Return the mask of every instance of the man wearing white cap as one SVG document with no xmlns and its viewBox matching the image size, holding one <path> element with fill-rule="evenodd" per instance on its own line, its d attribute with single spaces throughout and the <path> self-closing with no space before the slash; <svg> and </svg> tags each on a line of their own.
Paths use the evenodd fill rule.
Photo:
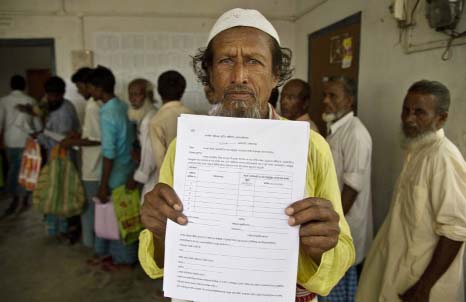
<svg viewBox="0 0 466 302">
<path fill-rule="evenodd" d="M 246 10 L 237 8 L 226 12 L 217 21 L 210 33 L 205 50 L 200 50 L 193 60 L 194 70 L 203 84 L 210 86 L 218 103 L 212 113 L 220 116 L 272 119 L 281 119 L 268 103 L 271 90 L 291 77 L 291 50 L 280 47 L 278 34 L 268 20 L 256 10 Z M 300 254 L 298 266 L 296 301 L 316 301 L 315 294 L 326 295 L 354 262 L 355 254 L 349 229 L 344 217 L 341 205 L 340 194 L 331 152 L 325 140 L 315 132 L 311 132 L 307 168 L 306 193 L 307 198 L 294 202 L 290 200 L 291 205 L 283 211 L 289 216 L 289 225 L 300 225 Z M 147 229 L 141 233 L 139 257 L 142 267 L 151 278 L 160 278 L 163 274 L 165 229 L 167 218 L 179 224 L 186 224 L 188 219 L 182 212 L 182 202 L 171 187 L 173 183 L 173 169 L 176 144 L 174 141 L 169 148 L 160 172 L 159 183 L 145 197 L 145 201 L 141 213 L 142 220 Z"/>
</svg>

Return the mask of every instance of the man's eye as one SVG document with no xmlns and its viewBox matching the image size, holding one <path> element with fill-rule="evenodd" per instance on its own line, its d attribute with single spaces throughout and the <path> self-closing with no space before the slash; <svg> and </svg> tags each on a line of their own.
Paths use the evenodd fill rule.
<svg viewBox="0 0 466 302">
<path fill-rule="evenodd" d="M 219 60 L 219 63 L 222 64 L 230 64 L 234 61 L 230 58 L 223 58 Z"/>
<path fill-rule="evenodd" d="M 254 59 L 249 59 L 248 62 L 248 64 L 260 64 L 262 63 L 258 60 Z"/>
</svg>

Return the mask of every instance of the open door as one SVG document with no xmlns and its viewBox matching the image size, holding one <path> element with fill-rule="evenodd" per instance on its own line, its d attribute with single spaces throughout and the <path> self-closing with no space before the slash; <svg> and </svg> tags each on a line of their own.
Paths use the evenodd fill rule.
<svg viewBox="0 0 466 302">
<path fill-rule="evenodd" d="M 350 77 L 358 83 L 360 43 L 361 19 L 361 11 L 347 18 L 313 33 L 309 35 L 309 57 L 308 80 L 311 86 L 312 91 L 310 109 L 310 115 L 313 121 L 315 121 L 321 133 L 325 135 L 327 133 L 326 126 L 321 117 L 323 109 L 322 101 L 323 95 L 323 82 L 330 76 L 338 76 L 342 75 Z M 354 105 L 355 114 L 357 114 L 357 98 Z"/>
<path fill-rule="evenodd" d="M 44 85 L 47 80 L 51 77 L 51 69 L 26 69 L 27 92 L 30 96 L 34 98 L 39 102 L 45 94 Z"/>
<path fill-rule="evenodd" d="M 55 43 L 53 38 L 43 38 L 39 39 L 0 39 L 0 95 L 7 95 L 10 91 L 9 83 L 11 76 L 17 74 L 25 77 L 28 85 L 28 93 L 35 98 L 40 98 L 43 94 L 43 82 L 52 74 L 56 74 L 55 61 Z"/>
</svg>

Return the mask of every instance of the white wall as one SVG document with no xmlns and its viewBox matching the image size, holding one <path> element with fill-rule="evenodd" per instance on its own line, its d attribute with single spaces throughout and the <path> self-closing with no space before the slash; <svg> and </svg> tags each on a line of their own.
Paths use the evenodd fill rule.
<svg viewBox="0 0 466 302">
<path fill-rule="evenodd" d="M 55 38 L 57 74 L 66 79 L 72 75 L 71 50 L 95 49 L 95 33 L 101 32 L 130 33 L 142 32 L 146 33 L 157 32 L 182 33 L 203 33 L 207 34 L 217 17 L 226 10 L 233 7 L 256 8 L 269 17 L 279 33 L 283 45 L 293 49 L 295 42 L 293 17 L 295 8 L 294 2 L 282 0 L 256 0 L 252 1 L 236 0 L 217 1 L 213 0 L 192 1 L 184 0 L 173 1 L 161 0 L 136 0 L 132 1 L 118 0 L 102 0 L 98 1 L 86 0 L 75 1 L 69 0 L 43 0 L 39 1 L 21 0 L 5 0 L 0 2 L 0 13 L 12 19 L 11 24 L 5 26 L 0 25 L 0 38 Z M 188 83 L 188 86 L 201 87 L 196 83 Z M 120 82 L 128 83 L 131 79 L 120 79 Z M 204 112 L 205 108 L 191 108 L 200 111 Z"/>
<path fill-rule="evenodd" d="M 7 12 L 16 12 L 43 13 L 54 12 L 63 13 L 63 10 L 68 13 L 99 14 L 112 15 L 123 14 L 127 15 L 132 14 L 158 14 L 162 16 L 166 15 L 210 17 L 214 17 L 228 9 L 236 7 L 249 8 L 256 8 L 269 17 L 289 19 L 295 12 L 296 5 L 295 1 L 283 0 L 200 0 L 196 1 L 188 0 L 134 0 L 130 1 L 124 0 L 78 0 L 3 0 L 0 4 L 0 10 Z M 316 0 L 309 2 L 316 2 Z"/>
<path fill-rule="evenodd" d="M 183 17 L 180 23 L 180 18 L 170 17 L 125 17 L 85 17 L 84 21 L 85 27 L 86 47 L 92 49 L 96 49 L 94 34 L 99 32 L 128 33 L 152 33 L 156 32 L 179 33 L 204 33 L 202 40 L 206 39 L 209 31 L 215 21 L 215 18 L 203 18 Z M 168 69 L 177 69 L 183 74 L 187 81 L 187 88 L 183 100 L 187 106 L 199 113 L 206 113 L 210 106 L 204 97 L 204 93 L 202 87 L 198 82 L 192 70 L 189 57 L 184 53 L 183 58 L 186 56 L 186 61 L 185 68 L 167 67 L 163 70 L 161 66 L 153 66 L 153 70 L 148 73 L 147 68 L 136 72 L 132 71 L 133 75 L 128 77 L 142 76 L 149 79 L 155 83 L 160 73 Z M 294 46 L 294 28 L 292 23 L 288 21 L 274 20 L 274 25 L 283 39 L 283 44 L 292 47 Z M 117 86 L 117 91 L 119 95 L 124 97 L 127 93 Z M 129 78 L 124 79 L 119 76 L 124 87 L 129 82 Z M 194 51 L 188 55 L 190 56 L 195 55 Z"/>
<path fill-rule="evenodd" d="M 75 49 L 80 49 L 80 30 L 78 18 L 74 18 L 65 16 L 49 16 L 33 15 L 29 16 L 23 15 L 15 15 L 13 18 L 13 24 L 6 30 L 0 30 L 0 39 L 7 38 L 55 38 L 55 50 L 57 74 L 60 75 L 68 76 L 72 73 L 71 68 L 71 51 Z"/>
<path fill-rule="evenodd" d="M 374 142 L 373 161 L 374 216 L 377 228 L 382 223 L 388 209 L 393 186 L 402 163 L 402 155 L 398 143 L 401 105 L 407 89 L 413 82 L 423 78 L 437 80 L 447 85 L 452 92 L 452 104 L 446 130 L 447 135 L 459 146 L 462 152 L 466 155 L 466 130 L 464 126 L 464 117 L 466 113 L 466 46 L 452 47 L 453 55 L 452 60 L 445 62 L 441 60 L 442 49 L 433 50 L 406 55 L 398 43 L 399 33 L 395 22 L 389 13 L 388 7 L 391 1 L 387 0 L 380 1 L 348 0 L 344 1 L 330 0 L 297 21 L 296 26 L 296 76 L 307 79 L 308 68 L 308 34 L 334 23 L 361 10 L 362 12 L 361 46 L 360 63 L 358 108 L 359 115 L 371 133 Z"/>
</svg>

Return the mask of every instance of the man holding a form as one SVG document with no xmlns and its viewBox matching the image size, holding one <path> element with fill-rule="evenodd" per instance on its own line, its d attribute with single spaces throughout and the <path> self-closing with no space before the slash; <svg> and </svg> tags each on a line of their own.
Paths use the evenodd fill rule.
<svg viewBox="0 0 466 302">
<path fill-rule="evenodd" d="M 281 119 L 267 102 L 273 88 L 282 84 L 291 76 L 291 50 L 281 47 L 278 35 L 272 25 L 256 10 L 233 9 L 222 15 L 211 30 L 207 44 L 207 48 L 194 57 L 194 69 L 202 83 L 211 87 L 218 102 L 211 114 L 222 116 L 267 119 Z M 341 205 L 340 194 L 331 152 L 325 140 L 315 132 L 311 131 L 307 164 L 307 175 L 305 193 L 306 198 L 299 201 L 290 200 L 290 206 L 283 210 L 289 217 L 288 223 L 292 226 L 300 225 L 300 245 L 296 297 L 297 301 L 316 301 L 316 294 L 326 295 L 354 262 L 355 253 L 349 229 L 344 217 Z M 189 220 L 183 213 L 183 204 L 171 187 L 173 183 L 173 167 L 176 146 L 172 142 L 160 171 L 159 182 L 151 192 L 146 195 L 142 213 L 142 221 L 148 229 L 141 233 L 139 257 L 144 270 L 153 278 L 161 277 L 163 273 L 165 234 L 167 218 L 180 224 L 186 224 Z"/>
</svg>

